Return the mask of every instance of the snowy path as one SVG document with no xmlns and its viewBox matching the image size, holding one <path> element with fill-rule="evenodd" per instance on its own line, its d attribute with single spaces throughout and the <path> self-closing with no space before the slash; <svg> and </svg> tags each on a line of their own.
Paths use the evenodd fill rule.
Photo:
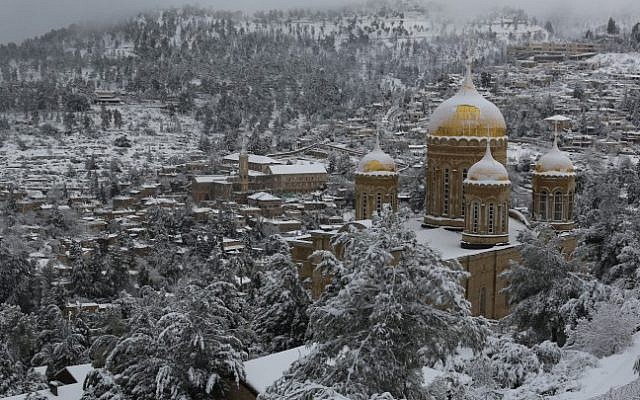
<svg viewBox="0 0 640 400">
<path fill-rule="evenodd" d="M 568 392 L 547 398 L 550 400 L 583 400 L 606 393 L 611 389 L 625 385 L 637 378 L 633 370 L 634 364 L 640 354 L 640 332 L 634 335 L 633 345 L 626 349 L 623 353 L 617 354 L 601 359 L 596 367 L 590 368 L 586 370 L 582 378 L 577 382 L 581 390 L 574 392 Z"/>
</svg>

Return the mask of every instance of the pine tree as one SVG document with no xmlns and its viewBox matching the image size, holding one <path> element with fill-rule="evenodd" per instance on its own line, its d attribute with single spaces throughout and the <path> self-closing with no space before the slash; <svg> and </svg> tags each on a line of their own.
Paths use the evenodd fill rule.
<svg viewBox="0 0 640 400">
<path fill-rule="evenodd" d="M 204 398 L 223 399 L 227 390 L 244 377 L 242 360 L 246 356 L 244 343 L 237 337 L 243 337 L 246 324 L 238 310 L 237 294 L 226 287 L 224 296 L 215 286 L 200 287 L 188 286 L 181 289 L 171 297 L 162 292 L 155 292 L 143 287 L 141 299 L 132 299 L 129 309 L 130 317 L 127 321 L 128 331 L 116 344 L 106 357 L 106 368 L 115 379 L 125 395 L 141 399 L 155 399 Z"/>
<path fill-rule="evenodd" d="M 479 350 L 486 332 L 478 321 L 472 317 L 460 282 L 466 275 L 458 265 L 443 262 L 435 252 L 426 246 L 417 244 L 414 233 L 404 228 L 400 217 L 388 213 L 369 230 L 345 233 L 339 240 L 340 246 L 344 246 L 344 264 L 346 272 L 343 286 L 333 295 L 323 296 L 309 311 L 308 343 L 315 345 L 309 355 L 293 366 L 287 377 L 272 388 L 267 399 L 287 396 L 305 383 L 332 389 L 354 400 L 367 399 L 374 395 L 386 393 L 396 398 L 421 399 L 427 397 L 422 382 L 421 368 L 447 358 L 460 344 Z"/>
<path fill-rule="evenodd" d="M 298 267 L 292 261 L 288 250 L 286 254 L 276 254 L 268 258 L 265 263 L 268 270 L 262 280 L 263 285 L 258 292 L 258 303 L 255 311 L 256 317 L 252 324 L 256 334 L 261 338 L 265 352 L 271 353 L 286 350 L 303 344 L 308 322 L 307 309 L 310 303 L 310 298 L 298 275 Z"/>
<path fill-rule="evenodd" d="M 617 25 L 615 21 L 612 17 L 610 17 L 607 24 L 607 33 L 612 35 L 616 35 L 620 33 L 619 27 Z"/>
<path fill-rule="evenodd" d="M 574 324 L 578 319 L 589 315 L 595 302 L 606 298 L 607 292 L 606 288 L 580 269 L 576 261 L 569 263 L 563 253 L 560 239 L 550 226 L 542 226 L 533 231 L 526 230 L 520 235 L 522 262 L 512 264 L 502 275 L 510 284 L 503 290 L 508 294 L 512 312 L 508 317 L 510 322 L 516 325 L 522 330 L 529 330 L 533 335 L 532 341 L 539 342 L 550 340 L 563 345 L 566 340 L 566 329 Z"/>
</svg>

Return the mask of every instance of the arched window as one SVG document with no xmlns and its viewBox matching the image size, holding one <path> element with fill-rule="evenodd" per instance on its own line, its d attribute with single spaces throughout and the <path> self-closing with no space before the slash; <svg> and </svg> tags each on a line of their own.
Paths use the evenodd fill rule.
<svg viewBox="0 0 640 400">
<path fill-rule="evenodd" d="M 547 198 L 548 196 L 546 191 L 541 191 L 539 195 L 539 212 L 540 220 L 544 221 L 547 220 Z"/>
<path fill-rule="evenodd" d="M 556 191 L 554 195 L 554 210 L 553 217 L 554 221 L 562 221 L 563 201 L 562 194 L 560 191 Z"/>
<path fill-rule="evenodd" d="M 504 223 L 503 206 L 502 204 L 498 204 L 497 209 L 496 220 L 496 224 L 499 228 L 499 233 L 504 233 L 505 229 L 504 228 Z"/>
<path fill-rule="evenodd" d="M 479 214 L 479 205 L 476 201 L 473 204 L 472 224 L 472 230 L 473 234 L 478 232 Z"/>
<path fill-rule="evenodd" d="M 449 204 L 450 190 L 449 173 L 449 169 L 445 168 L 443 172 L 443 215 L 449 216 Z"/>
<path fill-rule="evenodd" d="M 482 287 L 480 291 L 479 298 L 479 314 L 485 316 L 486 316 L 486 309 L 487 303 L 486 305 L 487 299 L 486 292 L 486 288 Z"/>
<path fill-rule="evenodd" d="M 489 235 L 494 233 L 495 221 L 495 216 L 494 203 L 490 203 L 488 209 L 488 231 Z"/>
</svg>

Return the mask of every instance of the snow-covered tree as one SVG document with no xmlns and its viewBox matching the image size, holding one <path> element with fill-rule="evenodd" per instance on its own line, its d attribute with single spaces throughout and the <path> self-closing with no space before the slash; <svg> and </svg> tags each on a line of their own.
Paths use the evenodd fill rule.
<svg viewBox="0 0 640 400">
<path fill-rule="evenodd" d="M 307 308 L 310 303 L 310 297 L 299 278 L 297 265 L 291 259 L 289 251 L 285 254 L 276 254 L 267 258 L 265 264 L 267 269 L 262 280 L 263 285 L 258 292 L 257 303 L 255 310 L 255 318 L 252 323 L 253 328 L 262 341 L 265 351 L 270 353 L 285 350 L 303 344 L 308 323 Z"/>
<path fill-rule="evenodd" d="M 374 395 L 387 392 L 395 398 L 425 398 L 421 367 L 446 359 L 460 344 L 479 350 L 485 331 L 479 321 L 471 316 L 461 283 L 466 274 L 457 264 L 443 262 L 435 252 L 426 246 L 417 244 L 414 233 L 404 228 L 402 217 L 389 213 L 375 222 L 371 230 L 353 231 L 344 234 L 338 241 L 344 249 L 344 264 L 346 272 L 343 285 L 335 294 L 323 297 L 310 308 L 309 343 L 315 345 L 309 355 L 294 365 L 284 381 L 275 386 L 269 396 L 286 395 L 301 383 L 308 382 L 331 388 L 352 399 L 367 399 Z"/>
<path fill-rule="evenodd" d="M 638 315 L 638 307 L 631 307 L 609 302 L 597 303 L 595 310 L 590 318 L 585 318 L 578 320 L 576 327 L 571 333 L 570 341 L 575 348 L 588 352 L 599 358 L 611 355 L 622 350 L 631 344 L 633 335 L 640 324 L 640 315 Z M 637 299 L 633 302 L 638 303 Z"/>
<path fill-rule="evenodd" d="M 118 340 L 106 357 L 105 367 L 115 377 L 115 381 L 122 389 L 125 395 L 140 399 L 223 398 L 227 389 L 244 377 L 242 360 L 246 356 L 245 345 L 238 337 L 246 325 L 237 307 L 231 300 L 234 296 L 228 288 L 224 289 L 227 298 L 223 298 L 223 290 L 218 290 L 215 283 L 204 288 L 189 286 L 182 288 L 173 296 L 144 289 L 141 299 L 133 299 L 130 310 L 131 316 L 127 321 L 129 331 Z"/>
<path fill-rule="evenodd" d="M 508 280 L 509 284 L 504 290 L 509 296 L 511 307 L 511 313 L 507 318 L 522 330 L 527 330 L 532 333 L 534 343 L 549 340 L 563 344 L 566 340 L 565 332 L 568 326 L 572 326 L 577 319 L 587 316 L 592 309 L 595 302 L 606 298 L 607 292 L 606 287 L 596 281 L 588 274 L 580 271 L 578 262 L 568 262 L 562 251 L 562 241 L 550 226 L 541 226 L 532 231 L 526 230 L 520 235 L 522 260 L 518 263 L 514 262 L 502 276 Z"/>
</svg>

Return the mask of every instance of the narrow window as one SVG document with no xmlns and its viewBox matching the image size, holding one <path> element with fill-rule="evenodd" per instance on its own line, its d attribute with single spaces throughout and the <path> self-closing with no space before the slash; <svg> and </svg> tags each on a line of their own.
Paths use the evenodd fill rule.
<svg viewBox="0 0 640 400">
<path fill-rule="evenodd" d="M 362 218 L 365 219 L 368 217 L 367 212 L 367 195 L 368 194 L 364 193 L 362 195 Z"/>
<path fill-rule="evenodd" d="M 462 182 L 461 201 L 461 216 L 464 217 L 465 215 L 465 210 L 464 191 L 464 181 L 466 180 L 468 171 L 467 169 L 463 169 L 462 176 Z"/>
<path fill-rule="evenodd" d="M 450 193 L 449 192 L 450 188 L 449 177 L 449 169 L 445 168 L 443 174 L 443 215 L 449 216 L 449 197 Z"/>
<path fill-rule="evenodd" d="M 562 221 L 563 201 L 562 194 L 560 191 L 556 191 L 554 195 L 554 213 L 553 217 L 555 221 Z"/>
<path fill-rule="evenodd" d="M 573 219 L 573 206 L 574 208 L 573 199 L 573 193 L 570 192 L 568 195 L 567 214 L 567 219 L 570 221 L 574 220 Z"/>
<path fill-rule="evenodd" d="M 504 233 L 508 233 L 508 227 L 507 225 L 509 216 L 508 213 L 508 203 L 505 203 L 503 212 L 501 213 L 502 217 L 502 232 Z"/>
<path fill-rule="evenodd" d="M 380 214 L 382 210 L 382 197 L 381 193 L 377 193 L 376 200 L 376 209 L 378 213 L 379 214 Z"/>
<path fill-rule="evenodd" d="M 494 231 L 494 212 L 495 212 L 493 203 L 490 203 L 488 209 L 488 233 L 493 235 Z"/>
<path fill-rule="evenodd" d="M 479 298 L 479 314 L 485 316 L 486 316 L 486 300 L 487 302 L 486 295 L 486 288 L 482 287 L 480 291 Z"/>
<path fill-rule="evenodd" d="M 546 191 L 542 191 L 539 195 L 539 210 L 540 220 L 545 221 L 547 220 L 547 193 Z"/>
<path fill-rule="evenodd" d="M 472 232 L 477 234 L 478 230 L 478 226 L 479 210 L 479 206 L 477 202 L 473 202 L 473 217 L 472 222 L 473 220 L 472 227 Z"/>
</svg>

